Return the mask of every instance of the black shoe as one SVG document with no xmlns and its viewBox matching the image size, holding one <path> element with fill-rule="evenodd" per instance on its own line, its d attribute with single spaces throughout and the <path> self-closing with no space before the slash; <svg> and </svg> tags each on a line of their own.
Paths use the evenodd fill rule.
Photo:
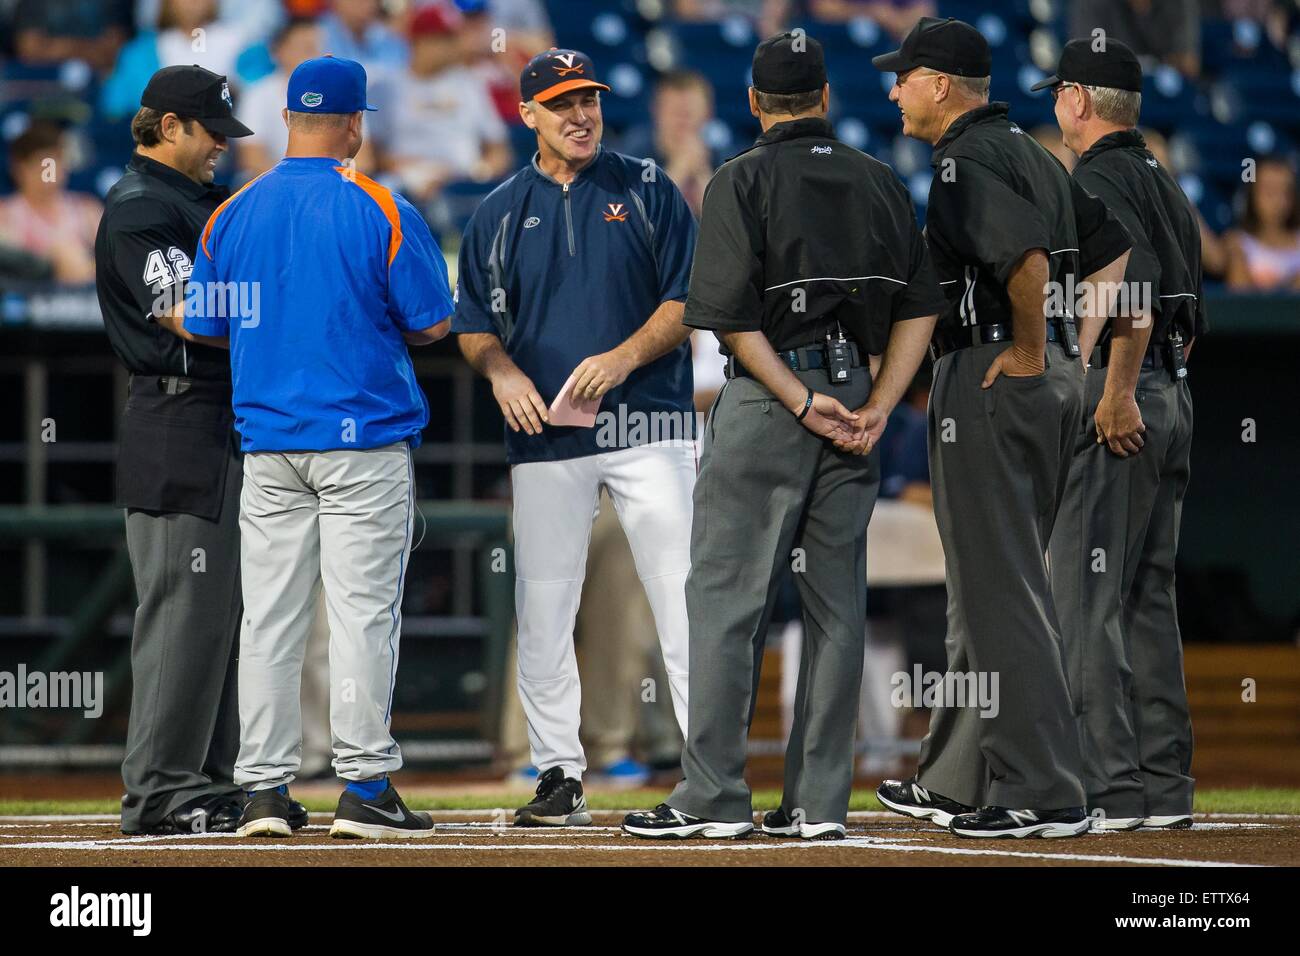
<svg viewBox="0 0 1300 956">
<path fill-rule="evenodd" d="M 287 837 L 292 835 L 292 828 L 289 819 L 293 814 L 293 803 L 288 796 L 276 787 L 255 791 L 243 808 L 236 832 L 239 837 Z"/>
<path fill-rule="evenodd" d="M 336 838 L 397 839 L 427 838 L 435 835 L 435 825 L 428 811 L 412 811 L 407 808 L 390 782 L 387 789 L 375 799 L 368 800 L 347 789 L 341 794 L 329 835 Z"/>
<path fill-rule="evenodd" d="M 1081 807 L 1052 810 L 1011 809 L 1000 807 L 983 807 L 976 811 L 955 816 L 950 823 L 950 831 L 958 836 L 975 838 L 1074 837 L 1088 832 L 1092 821 Z"/>
<path fill-rule="evenodd" d="M 207 830 L 211 832 L 235 832 L 241 819 L 243 809 L 249 798 L 241 793 L 240 795 L 223 801 L 214 813 L 210 808 Z M 297 831 L 308 825 L 308 811 L 302 803 L 289 797 L 289 812 L 286 817 L 292 831 Z"/>
<path fill-rule="evenodd" d="M 818 823 L 796 822 L 786 814 L 782 807 L 764 814 L 761 829 L 764 834 L 776 837 L 799 837 L 810 840 L 825 841 L 841 840 L 845 838 L 846 829 L 843 825 L 835 823 Z"/>
<path fill-rule="evenodd" d="M 212 832 L 235 832 L 242 815 L 242 811 L 249 799 L 246 795 L 242 795 L 232 798 L 225 803 L 231 810 L 224 811 L 232 816 L 232 825 L 227 829 L 217 829 L 210 825 L 208 829 Z M 308 812 L 304 804 L 289 798 L 289 811 L 285 818 L 294 832 L 306 826 L 308 822 Z"/>
<path fill-rule="evenodd" d="M 932 822 L 941 827 L 948 827 L 954 816 L 973 812 L 976 808 L 959 803 L 944 796 L 924 789 L 914 777 L 905 781 L 885 780 L 878 787 L 876 793 L 880 802 L 894 812 L 920 820 Z"/>
<path fill-rule="evenodd" d="M 581 782 L 565 776 L 561 767 L 552 767 L 540 775 L 534 798 L 531 802 L 515 811 L 515 826 L 583 826 L 591 824 L 592 819 L 586 803 Z"/>
<path fill-rule="evenodd" d="M 206 831 L 220 833 L 233 832 L 237 830 L 242 814 L 243 802 L 237 798 L 233 798 L 210 802 L 207 806 L 207 824 Z"/>
<path fill-rule="evenodd" d="M 163 835 L 235 832 L 242 810 L 242 803 L 238 797 L 227 798 L 199 798 L 179 807 L 159 821 L 136 830 L 121 829 L 125 835 Z"/>
<path fill-rule="evenodd" d="M 707 820 L 684 813 L 666 804 L 660 804 L 654 810 L 633 812 L 624 818 L 622 830 L 631 835 L 652 839 L 680 839 L 697 836 L 712 838 L 736 839 L 748 837 L 754 828 L 752 822 L 730 823 Z"/>
<path fill-rule="evenodd" d="M 761 829 L 764 834 L 776 837 L 796 837 L 800 835 L 799 824 L 793 821 L 785 812 L 783 808 L 779 808 L 765 813 L 762 820 Z"/>
</svg>

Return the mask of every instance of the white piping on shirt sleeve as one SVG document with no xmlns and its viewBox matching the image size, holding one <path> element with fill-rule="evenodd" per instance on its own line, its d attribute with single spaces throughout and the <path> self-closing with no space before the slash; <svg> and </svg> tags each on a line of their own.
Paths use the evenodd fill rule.
<svg viewBox="0 0 1300 956">
<path fill-rule="evenodd" d="M 765 292 L 791 285 L 807 282 L 826 281 L 853 281 L 873 279 L 879 279 L 905 285 L 904 281 L 892 277 L 880 275 L 867 275 L 852 277 L 816 277 L 804 279 L 798 279 L 765 288 Z"/>
</svg>

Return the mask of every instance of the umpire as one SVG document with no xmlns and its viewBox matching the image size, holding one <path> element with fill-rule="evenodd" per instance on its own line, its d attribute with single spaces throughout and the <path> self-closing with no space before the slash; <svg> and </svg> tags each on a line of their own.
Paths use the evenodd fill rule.
<svg viewBox="0 0 1300 956">
<path fill-rule="evenodd" d="M 875 442 L 922 360 L 943 300 L 906 189 L 888 167 L 837 140 L 826 117 L 829 95 L 821 45 L 801 32 L 767 39 L 755 51 L 749 105 L 764 130 L 754 147 L 721 167 L 708 186 L 684 319 L 688 326 L 715 331 L 725 347 L 728 379 L 708 418 L 695 494 L 687 600 L 690 629 L 691 689 L 683 781 L 659 808 L 628 815 L 622 829 L 640 837 L 741 837 L 753 830 L 751 794 L 742 776 L 764 642 L 784 564 L 792 561 L 803 605 L 805 638 L 781 806 L 765 815 L 762 829 L 772 835 L 836 840 L 845 833 L 864 642 L 866 530 L 880 481 Z M 868 357 L 884 352 L 880 375 L 873 384 Z"/>
<path fill-rule="evenodd" d="M 130 373 L 128 400 L 120 425 L 116 504 L 126 509 L 126 534 L 138 598 L 131 652 L 133 687 L 123 777 L 121 828 L 126 834 L 234 830 L 244 799 L 231 780 L 239 741 L 234 654 L 241 616 L 238 519 L 241 467 L 234 440 L 229 359 L 224 351 L 189 340 L 175 315 L 203 224 L 229 191 L 212 185 L 215 165 L 230 138 L 252 133 L 233 117 L 226 78 L 194 65 L 161 69 L 150 79 L 130 128 L 137 147 L 122 178 L 110 190 L 96 240 L 97 291 L 109 342 Z"/>
<path fill-rule="evenodd" d="M 1182 504 L 1188 483 L 1193 404 L 1186 378 L 1186 353 L 1195 337 L 1205 332 L 1199 227 L 1193 208 L 1173 178 L 1152 155 L 1137 129 L 1143 77 L 1137 56 L 1122 42 L 1078 39 L 1065 45 L 1057 73 L 1033 87 L 1051 89 L 1065 145 L 1080 156 L 1073 178 L 1107 205 L 1127 227 L 1134 243 L 1116 316 L 1108 328 L 1080 329 L 1084 345 L 1102 335 L 1085 380 L 1085 414 L 1049 554 L 1073 703 L 1082 727 L 1083 781 L 1094 829 L 1179 828 L 1190 826 L 1194 783 L 1190 775 L 1192 740 L 1175 598 L 1174 569 Z"/>
<path fill-rule="evenodd" d="M 927 237 L 948 302 L 935 333 L 936 364 L 929 411 L 930 453 L 936 518 L 945 552 L 949 603 L 945 689 L 997 676 L 1000 695 L 993 711 L 954 693 L 933 710 L 915 780 L 883 782 L 877 796 L 899 813 L 950 826 L 955 835 L 975 837 L 1074 836 L 1087 830 L 1076 721 L 1072 712 L 1044 554 L 1053 527 L 1082 413 L 1082 370 L 1069 291 L 1079 277 L 1107 280 L 1121 276 L 1130 243 L 1123 228 L 1101 203 L 1074 184 L 1059 162 L 1009 119 L 1006 103 L 988 103 L 991 57 L 983 35 L 962 21 L 922 18 L 896 51 L 873 58 L 876 68 L 898 74 L 889 98 L 901 108 L 904 134 L 932 143 L 935 171 L 927 211 Z"/>
</svg>

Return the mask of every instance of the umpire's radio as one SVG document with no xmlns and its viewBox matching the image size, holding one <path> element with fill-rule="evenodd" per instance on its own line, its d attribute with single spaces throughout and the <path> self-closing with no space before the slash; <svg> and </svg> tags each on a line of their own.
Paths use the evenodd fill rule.
<svg viewBox="0 0 1300 956">
<path fill-rule="evenodd" d="M 848 383 L 851 379 L 851 370 L 853 363 L 852 349 L 846 338 L 842 327 L 837 324 L 837 336 L 832 336 L 831 332 L 827 332 L 825 351 L 829 379 L 832 384 L 841 384 Z"/>
</svg>

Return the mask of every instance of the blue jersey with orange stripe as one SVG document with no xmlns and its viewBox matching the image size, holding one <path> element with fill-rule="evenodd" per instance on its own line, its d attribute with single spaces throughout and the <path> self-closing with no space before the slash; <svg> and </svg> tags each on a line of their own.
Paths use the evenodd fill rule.
<svg viewBox="0 0 1300 956">
<path fill-rule="evenodd" d="M 453 310 L 444 257 L 419 214 L 405 199 L 330 158 L 287 158 L 235 194 L 213 213 L 201 236 L 187 290 L 185 328 L 198 335 L 229 336 L 236 422 L 244 451 L 316 451 L 372 448 L 407 440 L 417 446 L 429 409 L 401 332 L 425 329 L 447 318 Z"/>
</svg>

